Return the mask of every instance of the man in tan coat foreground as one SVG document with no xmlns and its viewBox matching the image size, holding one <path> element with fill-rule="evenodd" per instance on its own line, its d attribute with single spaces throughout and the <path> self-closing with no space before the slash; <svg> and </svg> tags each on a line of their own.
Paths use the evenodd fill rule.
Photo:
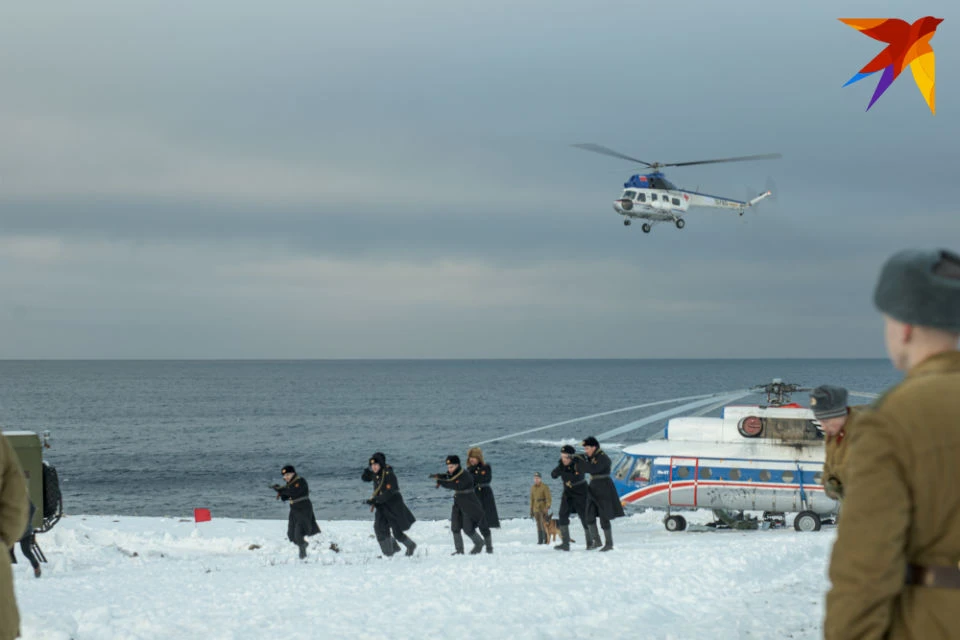
<svg viewBox="0 0 960 640">
<path fill-rule="evenodd" d="M 849 449 L 845 472 L 843 509 L 829 567 L 832 586 L 827 595 L 823 635 L 828 639 L 913 638 L 928 640 L 960 636 L 960 402 L 960 255 L 944 250 L 899 252 L 885 263 L 874 292 L 874 303 L 884 316 L 886 350 L 895 367 L 906 374 L 902 382 L 890 389 L 861 417 L 848 437 Z"/>
<path fill-rule="evenodd" d="M 19 613 L 16 604 L 9 550 L 21 537 L 26 527 L 29 513 L 29 502 L 25 477 L 16 454 L 6 437 L 0 434 L 0 540 L 5 547 L 0 552 L 0 640 L 12 640 L 20 636 Z"/>
</svg>

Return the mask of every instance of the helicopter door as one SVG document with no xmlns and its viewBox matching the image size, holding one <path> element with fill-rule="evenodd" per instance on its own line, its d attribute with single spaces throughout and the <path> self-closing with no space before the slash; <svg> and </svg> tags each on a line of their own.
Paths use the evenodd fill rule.
<svg viewBox="0 0 960 640">
<path fill-rule="evenodd" d="M 668 504 L 672 506 L 688 506 L 693 507 L 697 506 L 697 480 L 699 473 L 699 458 L 671 457 L 670 462 L 670 472 L 668 488 Z"/>
</svg>

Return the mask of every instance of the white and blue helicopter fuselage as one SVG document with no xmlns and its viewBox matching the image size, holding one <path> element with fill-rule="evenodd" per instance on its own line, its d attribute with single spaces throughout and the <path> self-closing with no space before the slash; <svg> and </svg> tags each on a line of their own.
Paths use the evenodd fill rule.
<svg viewBox="0 0 960 640">
<path fill-rule="evenodd" d="M 611 472 L 623 505 L 663 509 L 668 512 L 665 524 L 671 531 L 685 528 L 684 518 L 670 515 L 670 510 L 701 509 L 799 513 L 794 525 L 799 529 L 819 529 L 823 519 L 837 513 L 839 502 L 825 495 L 821 480 L 825 452 L 823 435 L 809 409 L 795 406 L 725 406 L 722 418 L 675 418 L 669 421 L 662 438 L 627 447 Z"/>
<path fill-rule="evenodd" d="M 624 223 L 629 225 L 631 219 L 641 219 L 653 222 L 672 222 L 679 228 L 685 227 L 684 214 L 692 207 L 706 207 L 736 210 L 741 216 L 746 209 L 773 194 L 767 191 L 748 201 L 737 200 L 678 188 L 663 177 L 662 173 L 653 173 L 645 175 L 635 175 L 626 183 L 620 197 L 612 203 L 614 210 L 624 217 Z M 643 232 L 649 233 L 651 227 L 648 222 L 642 225 Z"/>
</svg>

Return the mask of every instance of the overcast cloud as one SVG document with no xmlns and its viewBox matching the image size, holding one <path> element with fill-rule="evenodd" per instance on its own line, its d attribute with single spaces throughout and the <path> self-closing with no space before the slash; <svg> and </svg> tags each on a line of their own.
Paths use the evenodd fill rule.
<svg viewBox="0 0 960 640">
<path fill-rule="evenodd" d="M 956 172 L 960 165 L 960 50 L 949 2 L 760 3 L 522 2 L 205 2 L 93 0 L 86 3 L 23 3 L 0 11 L 0 320 L 1 358 L 883 357 L 880 322 L 869 300 L 877 271 L 888 254 L 903 247 L 960 246 Z M 595 141 L 648 161 L 672 162 L 780 151 L 781 160 L 667 170 L 668 178 L 682 186 L 740 199 L 774 181 L 778 198 L 741 217 L 717 210 L 691 209 L 684 230 L 661 224 L 649 235 L 624 226 L 610 204 L 637 166 L 569 147 Z M 936 53 L 938 115 L 931 115 L 908 70 L 867 113 L 876 78 L 841 86 L 884 46 L 837 21 L 837 17 L 898 17 L 912 21 L 927 14 L 945 18 L 931 43 Z"/>
</svg>

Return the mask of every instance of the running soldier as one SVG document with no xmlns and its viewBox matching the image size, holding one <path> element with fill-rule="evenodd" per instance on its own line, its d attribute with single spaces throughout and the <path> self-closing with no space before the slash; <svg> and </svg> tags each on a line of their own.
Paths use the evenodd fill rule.
<svg viewBox="0 0 960 640">
<path fill-rule="evenodd" d="M 287 501 L 290 506 L 287 536 L 299 549 L 299 558 L 305 558 L 308 544 L 304 538 L 321 533 L 319 526 L 316 520 L 311 502 L 309 498 L 309 488 L 306 480 L 298 475 L 292 465 L 286 465 L 280 470 L 285 482 L 283 486 L 276 484 L 271 486 L 277 493 L 277 499 Z"/>
<path fill-rule="evenodd" d="M 615 486 L 609 474 L 612 466 L 611 460 L 601 448 L 597 439 L 591 436 L 582 442 L 586 455 L 581 457 L 581 469 L 591 475 L 589 486 L 589 499 L 587 505 L 586 521 L 592 539 L 588 540 L 588 550 L 601 547 L 599 534 L 595 520 L 599 517 L 605 540 L 600 551 L 608 551 L 613 549 L 611 520 L 625 515 Z"/>
<path fill-rule="evenodd" d="M 398 481 L 391 467 L 386 464 L 384 453 L 378 452 L 371 456 L 368 467 L 364 469 L 361 479 L 366 482 L 373 482 L 374 488 L 372 497 L 364 502 L 375 510 L 374 531 L 383 554 L 389 558 L 400 548 L 396 544 L 397 540 L 407 548 L 406 555 L 411 556 L 417 547 L 416 543 L 403 533 L 411 528 L 416 519 L 405 503 L 399 489 Z"/>
<path fill-rule="evenodd" d="M 500 528 L 500 523 L 494 495 L 491 485 L 492 477 L 491 466 L 485 462 L 482 450 L 478 447 L 474 447 L 468 450 L 467 469 L 473 477 L 475 488 L 483 506 L 486 518 L 486 527 L 491 528 Z"/>
<path fill-rule="evenodd" d="M 19 541 L 20 547 L 23 554 L 31 564 L 35 577 L 40 578 L 42 573 L 39 561 L 33 551 L 33 547 L 35 543 L 35 534 L 32 523 L 36 508 L 31 499 L 29 506 L 30 510 L 27 527 Z M 11 563 L 16 564 L 17 562 L 13 546 L 9 550 Z"/>
<path fill-rule="evenodd" d="M 475 491 L 472 475 L 460 466 L 460 458 L 456 455 L 451 455 L 446 458 L 447 474 L 433 474 L 428 477 L 436 481 L 436 486 L 454 490 L 454 499 L 451 511 L 451 529 L 454 537 L 455 551 L 452 555 L 460 555 L 464 553 L 464 547 L 461 530 L 475 543 L 470 554 L 479 554 L 486 544 L 487 553 L 492 553 L 492 541 L 489 535 L 489 529 L 486 525 L 483 507 Z M 488 533 L 483 537 L 477 534 L 475 529 L 479 527 Z"/>
<path fill-rule="evenodd" d="M 581 460 L 575 457 L 575 449 L 569 445 L 564 445 L 561 449 L 561 456 L 557 466 L 551 473 L 552 479 L 561 478 L 564 487 L 560 500 L 560 508 L 558 520 L 558 524 L 561 534 L 561 544 L 554 546 L 555 550 L 570 551 L 570 535 L 569 528 L 571 511 L 577 514 L 584 529 L 588 548 L 591 539 L 586 522 L 586 512 L 588 496 L 587 480 L 583 473 Z"/>
</svg>

